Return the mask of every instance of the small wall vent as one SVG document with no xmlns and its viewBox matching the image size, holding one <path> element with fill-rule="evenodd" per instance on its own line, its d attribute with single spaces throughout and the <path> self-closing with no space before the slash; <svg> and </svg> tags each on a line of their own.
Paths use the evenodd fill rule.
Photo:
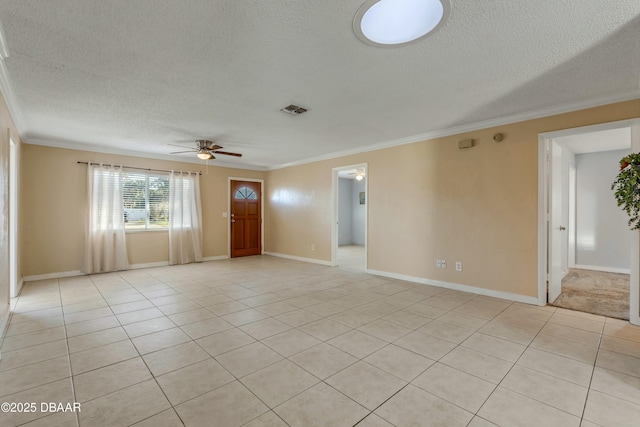
<svg viewBox="0 0 640 427">
<path fill-rule="evenodd" d="M 279 110 L 288 114 L 296 116 L 301 114 L 307 112 L 307 109 L 304 108 L 296 105 L 291 104 Z"/>
</svg>

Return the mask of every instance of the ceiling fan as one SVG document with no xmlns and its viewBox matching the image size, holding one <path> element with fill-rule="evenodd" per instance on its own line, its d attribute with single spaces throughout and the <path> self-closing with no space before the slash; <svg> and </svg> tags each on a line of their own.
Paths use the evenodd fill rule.
<svg viewBox="0 0 640 427">
<path fill-rule="evenodd" d="M 177 154 L 182 153 L 193 152 L 197 153 L 197 157 L 200 159 L 205 160 L 215 159 L 214 154 L 219 154 L 237 157 L 242 157 L 242 154 L 224 151 L 220 151 L 223 147 L 208 140 L 201 139 L 195 141 L 197 147 L 184 151 L 172 152 L 169 154 Z M 174 144 L 167 144 L 170 145 L 185 148 L 181 146 Z"/>
<path fill-rule="evenodd" d="M 364 168 L 360 168 L 353 172 L 348 173 L 348 175 L 355 175 L 355 179 L 359 181 L 363 180 L 365 176 L 365 173 Z"/>
</svg>

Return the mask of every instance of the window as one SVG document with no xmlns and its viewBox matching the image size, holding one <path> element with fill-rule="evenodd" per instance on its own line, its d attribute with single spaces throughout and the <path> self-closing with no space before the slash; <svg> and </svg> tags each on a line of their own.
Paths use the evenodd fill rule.
<svg viewBox="0 0 640 427">
<path fill-rule="evenodd" d="M 125 225 L 125 230 L 136 230 L 167 229 L 169 224 L 169 179 L 168 175 L 164 175 L 134 172 L 134 173 L 128 172 L 124 174 L 123 191 L 123 198 Z"/>
<path fill-rule="evenodd" d="M 244 186 L 239 188 L 236 192 L 234 196 L 235 199 L 240 199 L 238 200 L 246 199 L 253 200 L 257 199 L 257 196 L 253 189 L 250 188 L 246 186 Z"/>
</svg>

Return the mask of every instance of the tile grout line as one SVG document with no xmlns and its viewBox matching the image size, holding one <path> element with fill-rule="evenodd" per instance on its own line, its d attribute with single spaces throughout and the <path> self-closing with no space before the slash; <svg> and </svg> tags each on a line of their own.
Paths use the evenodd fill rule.
<svg viewBox="0 0 640 427">
<path fill-rule="evenodd" d="M 75 386 L 75 382 L 72 368 L 71 363 L 71 355 L 69 347 L 66 325 L 64 308 L 64 304 L 62 298 L 62 292 L 60 283 L 60 279 L 56 279 L 60 301 L 61 310 L 62 312 L 63 322 L 65 337 L 65 341 L 67 352 L 69 373 L 71 382 L 72 396 L 74 403 L 74 407 L 77 400 Z M 74 416 L 76 421 L 76 425 L 79 427 L 80 423 L 79 418 L 79 413 L 74 410 Z"/>
<path fill-rule="evenodd" d="M 260 287 L 253 286 L 255 287 L 248 287 L 243 284 L 239 282 L 238 283 L 234 283 L 226 285 L 221 285 L 224 286 L 239 286 L 259 293 L 255 296 L 258 296 L 265 295 L 277 292 L 285 292 L 286 290 L 285 289 L 273 291 L 265 291 L 262 286 L 261 284 Z M 503 377 L 501 381 L 497 384 L 494 390 L 501 384 L 504 379 L 517 363 L 527 349 L 535 347 L 531 347 L 531 343 L 535 340 L 536 337 L 540 335 L 542 328 L 540 328 L 532 340 L 530 340 L 529 344 L 526 345 L 525 349 L 520 355 L 517 360 L 513 363 L 511 367 Z M 305 293 L 301 294 L 301 296 L 304 295 L 312 295 L 316 293 L 330 290 L 334 288 L 346 286 L 347 285 L 341 284 L 343 285 L 337 285 L 330 287 L 318 287 L 315 289 L 306 289 Z M 388 315 L 400 312 L 404 310 L 409 307 L 414 306 L 431 298 L 436 295 L 432 295 L 424 300 L 421 300 L 410 305 L 405 307 L 397 308 L 391 313 L 388 314 Z M 392 397 L 394 396 L 402 390 L 409 384 L 411 384 L 412 379 L 404 386 L 377 407 L 361 420 L 357 422 L 359 423 L 363 420 L 368 416 L 374 412 L 377 408 L 383 404 Z M 444 313 L 442 314 L 444 315 L 448 313 L 454 313 L 456 309 L 471 301 L 478 298 L 478 296 L 475 297 L 470 299 L 453 308 L 449 309 Z M 405 292 L 403 291 L 399 291 L 392 294 L 380 294 L 380 296 L 374 301 L 382 300 L 386 298 L 391 298 L 398 293 Z M 468 348 L 463 345 L 469 337 L 466 337 L 468 338 L 458 343 L 448 352 L 439 359 L 439 360 L 447 354 L 456 349 L 460 347 Z M 169 283 L 160 281 L 163 283 L 174 291 L 179 295 L 182 295 L 182 290 L 179 288 L 174 288 Z M 190 340 L 187 342 L 193 342 L 206 352 L 209 356 L 215 360 L 216 360 L 215 356 L 213 356 L 204 350 L 204 348 L 200 346 L 200 344 L 196 342 L 196 339 L 195 339 L 190 336 L 189 335 Z M 512 301 L 509 305 L 509 306 L 505 307 L 502 311 L 495 315 L 492 319 L 488 320 L 485 324 L 489 322 L 494 319 L 514 304 Z M 603 333 L 601 331 L 600 335 L 600 339 L 598 345 L 598 354 L 599 354 L 603 337 Z M 330 303 L 334 300 L 332 299 L 323 299 L 317 304 Z M 66 323 L 64 324 L 65 328 L 65 338 L 67 341 L 67 354 L 69 354 L 68 337 L 66 331 Z M 260 304 L 256 306 L 254 305 L 249 306 L 250 309 L 253 309 L 259 311 L 259 307 L 267 304 Z M 233 296 L 235 297 L 229 297 L 233 299 L 231 300 L 238 301 L 242 302 L 242 299 L 250 298 L 254 298 L 252 297 L 241 298 Z M 385 344 L 383 348 L 387 347 L 391 345 L 395 345 L 394 341 L 390 342 L 385 340 Z M 352 327 L 348 325 L 344 325 L 349 327 L 351 331 L 355 330 L 363 333 L 369 335 L 371 335 L 366 332 L 360 331 L 356 328 L 352 328 Z M 321 314 L 321 318 L 317 320 L 327 319 L 330 319 L 333 315 L 326 316 Z M 346 309 L 341 311 L 342 312 L 350 311 L 355 309 L 356 308 L 352 308 L 340 306 L 341 307 Z M 383 319 L 387 315 L 382 315 L 371 321 L 375 321 Z M 168 347 L 157 350 L 156 351 L 161 351 L 165 349 L 173 347 L 178 346 L 186 343 L 181 343 L 174 346 L 172 346 Z M 364 361 L 362 362 L 369 363 L 364 360 L 364 359 L 369 356 L 366 356 L 362 358 L 357 358 L 356 363 L 359 361 Z M 134 344 L 134 349 L 135 347 L 138 357 L 142 357 L 143 362 L 144 360 L 138 349 L 137 349 Z M 285 297 L 284 299 L 280 299 L 274 302 L 286 302 L 287 299 L 291 299 Z M 473 331 L 472 335 L 478 333 L 483 333 L 481 332 L 480 332 L 478 327 L 478 329 L 473 329 Z M 329 340 L 321 340 L 321 342 L 326 344 L 328 345 L 332 345 L 327 342 L 332 339 L 331 337 Z M 408 333 L 414 332 L 421 328 L 422 326 L 416 328 L 415 329 L 409 328 L 411 332 Z M 333 389 L 339 392 L 344 395 L 344 393 L 342 393 L 338 390 L 335 389 L 328 384 L 323 380 L 319 381 L 322 382 L 328 385 Z M 437 320 L 437 317 L 436 319 L 428 318 L 424 317 L 429 320 L 427 324 Z M 374 292 L 375 287 L 374 287 L 370 289 L 362 289 L 363 292 L 370 290 Z M 160 306 L 156 305 L 155 303 L 151 301 L 151 303 L 155 308 L 159 309 Z M 265 313 L 268 316 L 267 319 L 275 319 L 275 316 L 272 316 Z M 595 362 L 594 362 L 591 379 L 593 378 L 593 376 L 595 369 Z M 548 324 L 549 323 L 551 318 L 548 318 L 544 323 L 544 325 Z M 287 357 L 285 356 L 283 360 L 288 360 L 293 363 L 295 363 L 288 358 L 292 356 Z M 239 326 L 232 325 L 234 329 L 241 330 Z M 148 297 L 145 296 L 147 295 L 142 294 L 145 300 L 150 301 Z M 232 375 L 236 380 L 243 384 L 241 380 Z M 208 311 L 210 311 L 207 307 L 201 306 L 200 307 Z M 473 314 L 467 314 L 463 312 L 460 313 L 475 317 Z M 590 383 L 588 387 L 587 386 L 588 392 L 590 391 L 591 381 L 590 382 Z M 352 294 L 343 294 L 343 297 L 347 297 Z M 426 368 L 423 372 L 417 376 L 422 375 L 425 371 L 429 369 L 430 368 Z M 489 398 L 487 398 L 480 408 L 482 408 L 486 402 Z M 169 318 L 170 317 L 162 312 L 163 313 L 163 317 L 165 317 Z M 299 310 L 304 310 L 304 308 L 295 307 Z M 291 328 L 298 331 L 298 327 L 293 327 Z M 150 370 L 147 364 L 146 366 L 146 362 L 145 360 L 145 365 L 149 371 L 151 371 Z M 257 340 L 253 342 L 258 342 L 262 343 L 262 340 Z M 133 288 L 138 289 L 127 281 L 131 286 Z M 210 289 L 213 290 L 216 288 L 206 286 Z M 152 372 L 151 374 L 154 379 L 156 378 L 156 377 Z M 191 301 L 195 301 L 188 297 L 186 297 L 187 299 Z M 58 287 L 59 292 L 61 292 L 60 284 Z M 182 329 L 182 327 L 177 325 L 176 326 L 177 328 Z M 118 320 L 119 325 L 120 323 L 120 327 L 124 326 L 119 322 L 119 318 Z M 353 401 L 354 400 L 345 395 L 347 398 Z M 297 354 L 306 350 L 307 349 L 303 350 L 299 351 L 301 352 L 295 353 Z M 322 279 L 316 283 L 322 283 Z M 454 323 L 453 325 L 459 327 L 461 327 Z M 297 394 L 296 395 L 296 396 L 304 392 L 304 391 L 301 392 Z M 128 338 L 129 341 L 132 341 L 132 338 Z M 309 284 L 306 284 L 305 287 L 310 286 Z M 307 372 L 305 368 L 299 367 L 306 371 Z M 205 336 L 210 336 L 214 334 L 210 334 Z M 410 350 L 406 350 L 413 353 L 415 353 Z M 151 354 L 155 352 L 154 350 L 154 352 L 148 353 L 146 354 Z M 557 353 L 549 352 L 552 354 L 556 354 Z M 371 302 L 373 301 L 368 301 L 370 302 L 364 303 L 366 304 Z M 108 306 L 111 307 L 111 305 L 107 303 Z M 568 327 L 572 327 L 570 326 L 564 325 L 564 326 Z M 490 397 L 493 393 L 493 392 L 488 396 Z M 281 295 L 278 295 L 279 298 L 281 298 Z M 478 318 L 480 319 L 487 320 L 483 318 L 482 318 Z M 195 282 L 199 284 L 202 282 Z M 114 314 L 116 318 L 117 319 L 117 315 Z M 502 339 L 503 338 L 495 337 L 496 338 Z M 336 299 L 339 298 L 343 298 L 341 297 L 337 297 Z M 274 362 L 274 364 L 280 362 L 278 361 L 279 362 Z M 268 284 L 264 286 L 269 286 L 269 284 Z M 143 336 L 145 335 L 149 335 L 147 334 L 143 334 Z M 490 333 L 489 336 L 493 336 Z M 269 337 L 266 337 L 262 339 L 265 339 Z M 316 344 L 320 346 L 320 343 Z M 233 350 L 229 350 L 232 351 L 237 350 L 235 349 Z M 487 353 L 481 352 L 479 352 L 485 354 Z M 191 366 L 192 364 L 188 365 L 186 366 Z M 74 390 L 74 396 L 75 394 L 75 388 Z M 425 392 L 429 393 L 429 392 L 425 390 Z M 585 407 L 586 405 L 586 399 L 585 401 Z M 583 415 L 584 413 L 584 407 L 583 409 Z M 379 285 L 382 286 L 387 286 L 385 285 Z M 219 294 L 222 295 L 227 295 L 225 294 Z M 312 346 L 311 348 L 315 347 L 316 346 Z M 97 291 L 101 292 L 99 289 Z M 221 317 L 219 316 L 215 315 L 217 316 L 215 317 Z M 260 368 L 262 369 L 266 368 L 265 366 L 264 368 Z M 253 392 L 251 394 L 255 395 Z M 252 282 L 254 281 L 256 280 L 252 280 Z M 133 323 L 137 323 L 139 322 L 135 322 Z M 192 322 L 190 323 L 194 323 L 196 322 Z M 505 341 L 509 341 L 511 340 L 507 340 Z M 296 366 L 300 366 L 298 365 L 296 364 Z M 164 390 L 160 389 L 164 392 Z M 445 401 L 449 401 L 447 400 L 445 399 Z M 531 400 L 535 400 L 537 399 L 533 399 Z M 112 312 L 113 313 L 113 310 L 111 310 Z M 376 338 L 378 337 L 373 336 Z M 254 338 L 255 340 L 255 337 L 251 337 Z M 434 362 L 437 363 L 438 361 Z M 170 400 L 169 403 L 171 404 Z M 399 339 L 403 337 L 398 338 Z M 258 400 L 260 400 L 259 397 Z M 294 280 L 293 278 L 292 281 Z M 411 289 L 406 289 L 409 290 Z M 269 304 L 271 303 L 266 303 Z M 189 311 L 191 310 L 186 310 Z M 420 316 L 423 317 L 425 316 Z M 254 322 L 249 322 L 252 323 Z M 273 334 L 276 335 L 278 334 Z M 200 337 L 203 338 L 205 337 Z M 543 351 L 545 350 L 540 350 Z M 95 368 L 98 369 L 100 368 Z M 177 368 L 180 369 L 182 368 Z M 453 368 L 456 369 L 458 368 Z M 174 371 L 169 371 L 172 372 Z M 72 380 L 73 382 L 73 377 Z"/>
<path fill-rule="evenodd" d="M 604 321 L 603 326 L 599 341 L 598 340 L 598 345 L 595 358 L 593 364 L 591 375 L 589 379 L 589 384 L 587 388 L 587 392 L 586 394 L 581 416 L 581 423 L 585 420 L 584 418 L 586 410 L 590 392 L 591 392 L 591 385 L 593 381 L 593 376 L 594 376 L 597 363 L 600 352 L 601 347 L 604 334 L 604 331 L 606 323 L 606 316 Z"/>
</svg>

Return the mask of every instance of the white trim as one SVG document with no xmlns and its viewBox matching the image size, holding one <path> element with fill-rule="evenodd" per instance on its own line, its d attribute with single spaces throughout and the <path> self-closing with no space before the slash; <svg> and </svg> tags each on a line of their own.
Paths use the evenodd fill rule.
<svg viewBox="0 0 640 427">
<path fill-rule="evenodd" d="M 17 284 L 16 297 L 20 296 L 20 294 L 24 284 L 24 279 L 21 277 L 18 282 Z"/>
<path fill-rule="evenodd" d="M 630 266 L 631 270 L 630 277 L 630 323 L 640 326 L 640 235 L 636 230 L 631 241 Z M 640 151 L 640 118 L 630 125 L 631 131 L 631 150 L 636 153 Z"/>
<path fill-rule="evenodd" d="M 264 179 L 233 177 L 229 176 L 227 183 L 227 218 L 226 216 L 227 224 L 227 258 L 231 259 L 231 189 L 230 191 L 231 181 L 237 181 L 256 182 L 260 183 L 261 197 L 260 201 L 261 203 L 261 255 L 265 254 L 264 247 L 265 247 L 264 234 L 265 224 L 264 217 L 265 202 L 264 204 L 265 188 Z"/>
<path fill-rule="evenodd" d="M 561 114 L 640 98 L 640 89 L 627 92 L 596 98 L 589 101 L 575 103 L 527 112 L 454 127 L 437 130 L 411 136 L 312 157 L 274 166 L 262 166 L 247 164 L 234 164 L 216 160 L 212 167 L 219 167 L 263 171 L 274 170 L 357 154 L 439 138 L 473 131 Z M 63 141 L 35 136 L 24 136 L 19 124 L 22 120 L 10 87 L 4 64 L 0 60 L 0 87 L 13 119 L 19 131 L 24 143 L 85 151 L 173 161 L 177 162 L 201 164 L 203 162 L 195 158 L 180 158 L 170 155 L 123 150 L 111 147 L 77 142 Z"/>
<path fill-rule="evenodd" d="M 571 268 L 579 269 L 597 271 L 613 273 L 626 274 L 631 274 L 631 269 L 617 268 L 605 267 L 601 266 L 581 265 L 576 264 L 576 265 Z"/>
<path fill-rule="evenodd" d="M 263 255 L 273 256 L 276 257 L 294 260 L 299 261 L 328 266 L 332 266 L 331 261 L 327 261 L 318 259 L 301 257 L 290 255 L 278 253 L 270 252 L 264 252 Z"/>
<path fill-rule="evenodd" d="M 21 137 L 24 133 L 22 113 L 20 109 L 16 106 L 18 105 L 12 88 L 6 67 L 3 60 L 0 60 L 0 89 L 7 105 L 11 117 Z"/>
<path fill-rule="evenodd" d="M 629 92 L 595 98 L 589 101 L 575 103 L 506 116 L 502 117 L 444 129 L 436 130 L 421 134 L 351 149 L 326 154 L 270 167 L 266 170 L 273 170 L 331 159 L 408 144 L 484 129 L 499 126 L 561 114 L 640 98 L 640 88 Z"/>
<path fill-rule="evenodd" d="M 23 279 L 24 282 L 29 282 L 41 280 L 54 279 L 69 277 L 80 276 L 87 275 L 79 270 L 74 270 L 76 271 L 71 271 L 50 273 L 44 274 L 24 276 Z"/>
<path fill-rule="evenodd" d="M 100 274 L 104 273 L 90 273 L 88 274 L 78 270 L 73 271 L 59 272 L 36 275 L 24 276 L 20 281 L 19 289 L 21 289 L 24 282 L 29 282 L 41 280 L 62 278 L 87 275 Z M 168 261 L 162 261 L 158 262 L 143 263 L 135 264 L 131 264 L 127 270 L 120 270 L 114 271 L 111 273 L 116 273 L 125 272 L 131 270 L 166 266 L 170 265 Z M 227 255 L 222 255 L 220 256 L 214 256 L 203 258 L 203 262 L 214 261 L 228 259 Z"/>
<path fill-rule="evenodd" d="M 228 255 L 222 255 L 218 256 L 203 257 L 203 262 L 216 261 L 220 260 L 224 260 L 229 259 Z"/>
<path fill-rule="evenodd" d="M 10 56 L 10 51 L 9 53 L 8 45 L 6 42 L 6 37 L 2 23 L 0 21 L 0 60 L 4 60 Z"/>
<path fill-rule="evenodd" d="M 365 262 L 365 271 L 368 266 L 367 262 L 368 258 L 368 228 L 369 206 L 369 177 L 368 162 L 332 168 L 332 201 L 330 209 L 332 213 L 331 236 L 331 266 L 337 266 L 337 250 L 339 243 L 338 231 L 339 207 L 339 172 L 344 170 L 359 169 L 364 169 L 365 183 L 365 195 L 366 199 L 365 204 L 365 242 L 364 246 Z"/>
<path fill-rule="evenodd" d="M 599 131 L 631 127 L 631 152 L 640 152 L 640 118 L 630 119 L 593 125 L 542 133 L 538 134 L 538 299 L 541 306 L 543 301 L 546 303 L 547 257 L 548 244 L 547 227 L 547 201 L 548 183 L 546 155 L 546 141 L 555 138 Z M 630 253 L 630 323 L 640 325 L 640 235 L 636 234 L 631 242 Z"/>
<path fill-rule="evenodd" d="M 560 138 L 564 137 L 597 132 L 631 127 L 635 124 L 640 123 L 640 119 L 636 118 L 632 119 L 628 119 L 610 122 L 573 128 L 559 130 L 541 133 L 538 136 L 547 139 Z"/>
<path fill-rule="evenodd" d="M 539 135 L 538 140 L 538 219 L 538 234 L 537 238 L 538 254 L 538 266 L 537 270 L 538 288 L 538 293 L 537 304 L 543 306 L 547 304 L 547 284 L 548 280 L 547 261 L 548 246 L 547 231 L 548 194 L 547 181 L 548 168 L 547 161 L 547 145 L 546 140 L 543 136 Z"/>
<path fill-rule="evenodd" d="M 170 265 L 168 261 L 162 261 L 158 262 L 152 262 L 148 263 L 132 264 L 130 265 L 128 270 L 121 270 L 115 271 L 112 273 L 117 273 L 126 271 L 131 270 L 157 267 L 168 266 Z M 103 274 L 101 273 L 92 273 L 88 275 L 99 274 Z"/>
<path fill-rule="evenodd" d="M 466 292 L 518 302 L 534 305 L 540 305 L 537 297 L 532 297 L 500 291 L 466 285 L 461 284 L 430 279 L 382 271 L 368 269 L 364 272 L 371 274 L 396 279 L 422 284 Z"/>
<path fill-rule="evenodd" d="M 22 141 L 26 144 L 51 147 L 90 152 L 120 155 L 140 158 L 164 160 L 182 163 L 191 163 L 205 166 L 204 161 L 196 158 L 186 157 L 179 157 L 174 155 L 125 150 L 112 147 L 78 142 L 64 141 L 26 135 Z M 208 167 L 228 168 L 249 170 L 266 171 L 265 167 L 241 164 L 233 164 L 216 159 L 214 164 L 209 163 Z"/>
<path fill-rule="evenodd" d="M 18 200 L 18 144 L 13 138 L 11 130 L 7 129 L 9 147 L 9 207 L 8 212 L 9 234 L 9 294 L 10 298 L 16 297 L 19 293 L 18 276 L 18 231 L 19 227 Z"/>
</svg>

